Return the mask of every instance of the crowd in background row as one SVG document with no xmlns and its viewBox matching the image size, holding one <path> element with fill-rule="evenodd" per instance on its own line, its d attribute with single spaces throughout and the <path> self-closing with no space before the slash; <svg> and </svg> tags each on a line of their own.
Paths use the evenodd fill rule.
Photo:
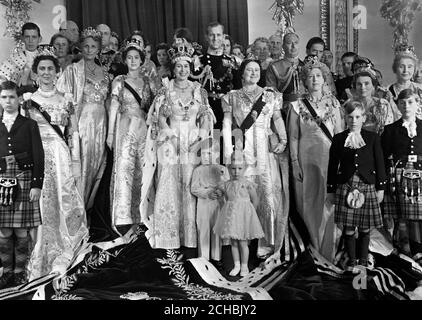
<svg viewBox="0 0 422 320">
<path fill-rule="evenodd" d="M 200 48 L 187 28 L 176 29 L 172 44 L 163 43 L 154 47 L 136 30 L 123 41 L 105 23 L 81 31 L 74 22 L 66 21 L 48 45 L 42 45 L 41 31 L 36 24 L 28 23 L 22 27 L 22 45 L 0 66 L 2 115 L 0 145 L 0 201 L 0 255 L 3 265 L 1 288 L 53 272 L 64 273 L 78 245 L 89 237 L 90 217 L 85 213 L 92 208 L 107 163 L 112 163 L 109 192 L 111 223 L 116 233 L 124 236 L 141 223 L 147 227 L 146 235 L 152 247 L 161 249 L 198 248 L 198 255 L 211 260 L 220 268 L 222 244 L 231 244 L 234 266 L 230 276 L 249 274 L 249 240 L 258 239 L 256 255 L 263 259 L 277 261 L 289 235 L 287 231 L 292 210 L 297 211 L 307 227 L 311 243 L 324 257 L 334 262 L 339 240 L 337 226 L 342 228 L 348 255 L 348 266 L 367 265 L 369 240 L 372 230 L 385 230 L 384 234 L 392 236 L 392 228 L 403 230 L 399 250 L 419 260 L 421 252 L 422 193 L 420 99 L 422 95 L 417 57 L 412 47 L 405 44 L 397 48 L 393 63 L 397 81 L 388 88 L 382 87 L 382 76 L 370 59 L 346 51 L 341 59 L 344 73 L 341 77 L 332 72 L 333 56 L 320 37 L 311 38 L 306 45 L 307 57 L 299 59 L 300 36 L 293 32 L 258 38 L 245 50 L 224 33 L 224 26 L 217 22 L 209 23 L 205 37 L 209 47 Z M 20 189 L 14 197 L 13 180 L 19 181 Z M 360 256 L 356 258 L 356 229 Z"/>
</svg>

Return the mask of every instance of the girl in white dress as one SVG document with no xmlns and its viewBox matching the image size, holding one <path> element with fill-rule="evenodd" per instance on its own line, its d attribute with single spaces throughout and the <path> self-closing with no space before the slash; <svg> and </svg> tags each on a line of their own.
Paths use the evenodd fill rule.
<svg viewBox="0 0 422 320">
<path fill-rule="evenodd" d="M 214 227 L 214 232 L 222 238 L 231 240 L 231 247 L 234 264 L 234 269 L 230 272 L 230 276 L 236 276 L 240 273 L 242 277 L 249 273 L 248 264 L 249 255 L 248 240 L 264 238 L 264 233 L 256 211 L 259 201 L 256 190 L 256 185 L 252 182 L 248 181 L 244 176 L 246 166 L 243 153 L 239 151 L 235 151 L 232 155 L 229 169 L 231 176 L 230 180 L 221 184 L 219 188 L 224 194 L 226 201 L 220 212 Z"/>
</svg>

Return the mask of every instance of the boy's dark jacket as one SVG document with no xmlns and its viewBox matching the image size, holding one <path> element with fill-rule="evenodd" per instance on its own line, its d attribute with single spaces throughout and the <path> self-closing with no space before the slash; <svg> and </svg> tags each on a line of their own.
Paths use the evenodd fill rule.
<svg viewBox="0 0 422 320">
<path fill-rule="evenodd" d="M 334 193 L 338 185 L 347 183 L 356 172 L 366 184 L 375 184 L 376 190 L 385 190 L 387 179 L 384 162 L 383 152 L 381 146 L 380 138 L 376 133 L 361 129 L 361 135 L 366 145 L 359 149 L 354 149 L 343 147 L 350 131 L 348 130 L 334 136 L 330 151 L 328 174 L 327 189 L 328 193 Z"/>
<path fill-rule="evenodd" d="M 32 170 L 32 175 L 31 188 L 42 188 L 44 177 L 44 151 L 43 147 L 37 122 L 31 119 L 24 117 L 19 114 L 16 119 L 9 133 L 0 118 L 0 173 L 4 173 L 7 167 L 6 163 L 5 156 L 15 155 L 20 171 Z"/>
</svg>

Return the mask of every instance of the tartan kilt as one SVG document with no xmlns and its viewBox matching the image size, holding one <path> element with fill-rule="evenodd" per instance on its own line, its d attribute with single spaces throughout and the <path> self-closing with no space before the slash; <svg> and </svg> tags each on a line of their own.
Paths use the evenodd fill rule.
<svg viewBox="0 0 422 320">
<path fill-rule="evenodd" d="M 377 195 L 375 185 L 365 184 L 356 173 L 349 181 L 349 182 L 338 187 L 336 192 L 335 211 L 335 223 L 343 226 L 344 227 L 357 227 L 361 229 L 368 229 L 379 228 L 383 226 L 381 209 L 377 199 Z M 347 195 L 351 189 L 350 185 L 356 187 L 365 195 L 365 201 L 361 209 L 357 209 L 350 208 L 347 204 Z"/>
<path fill-rule="evenodd" d="M 418 220 L 422 220 L 422 202 L 415 201 L 412 203 L 410 199 L 406 199 L 406 197 L 404 193 L 402 184 L 403 178 L 402 176 L 404 169 L 411 169 L 412 167 L 411 163 L 407 163 L 406 168 L 396 168 L 395 172 L 396 177 L 402 177 L 400 182 L 396 180 L 395 197 L 393 198 L 390 193 L 387 198 L 388 202 L 384 203 L 384 210 L 385 214 L 390 214 L 393 218 L 397 219 Z M 415 196 L 422 185 L 422 179 L 420 179 L 419 186 L 416 181 L 413 186 L 408 186 L 409 189 L 414 188 Z M 422 197 L 422 193 L 420 196 Z"/>
<path fill-rule="evenodd" d="M 16 162 L 12 164 L 9 164 L 5 173 L 0 174 L 0 177 L 7 178 L 15 178 L 18 174 L 19 191 L 16 200 L 12 206 L 0 206 L 0 228 L 23 228 L 25 229 L 34 228 L 42 224 L 39 202 L 30 202 L 29 198 L 31 187 L 32 171 L 21 171 Z"/>
<path fill-rule="evenodd" d="M 390 191 L 389 190 L 391 189 L 387 189 L 385 193 L 384 199 L 382 204 L 383 216 L 387 218 L 399 219 L 399 208 L 398 203 L 392 195 Z"/>
</svg>

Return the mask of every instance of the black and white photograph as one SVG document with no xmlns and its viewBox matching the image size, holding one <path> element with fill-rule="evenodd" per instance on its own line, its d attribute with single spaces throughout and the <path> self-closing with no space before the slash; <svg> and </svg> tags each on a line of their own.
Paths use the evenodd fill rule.
<svg viewBox="0 0 422 320">
<path fill-rule="evenodd" d="M 0 0 L 0 300 L 90 300 L 151 301 L 150 310 L 157 319 L 257 317 L 274 304 L 263 305 L 261 301 L 377 301 L 422 300 L 422 39 L 422 0 Z"/>
</svg>

